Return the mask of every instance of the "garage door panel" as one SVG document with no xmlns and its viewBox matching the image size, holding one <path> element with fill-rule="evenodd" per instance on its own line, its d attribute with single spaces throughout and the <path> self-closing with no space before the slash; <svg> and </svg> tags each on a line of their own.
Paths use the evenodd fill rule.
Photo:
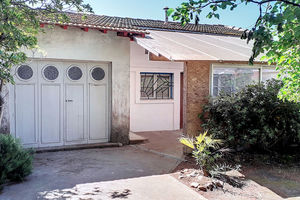
<svg viewBox="0 0 300 200">
<path fill-rule="evenodd" d="M 60 128 L 61 114 L 61 99 L 60 95 L 61 91 L 61 87 L 62 86 L 53 84 L 51 85 L 43 84 L 41 87 L 41 143 L 43 144 L 56 143 L 60 143 L 61 141 L 61 133 Z"/>
<path fill-rule="evenodd" d="M 84 84 L 69 84 L 67 85 L 66 86 L 66 101 L 65 99 L 66 105 L 66 136 L 67 142 L 80 141 L 84 140 L 84 119 L 85 121 L 84 114 Z"/>
<path fill-rule="evenodd" d="M 89 103 L 89 139 L 91 140 L 95 140 L 106 139 L 107 137 L 107 94 L 107 86 L 105 85 L 101 85 L 89 84 L 89 90 L 90 94 Z"/>
<path fill-rule="evenodd" d="M 21 139 L 23 145 L 27 147 L 52 147 L 64 145 L 82 144 L 107 142 L 109 137 L 110 123 L 110 82 L 111 77 L 108 64 L 105 63 L 83 62 L 78 61 L 72 62 L 49 60 L 31 60 L 30 62 L 13 68 L 15 76 L 16 85 L 13 86 L 14 90 L 13 94 L 14 103 L 12 109 L 14 125 L 12 129 L 14 134 Z"/>
<path fill-rule="evenodd" d="M 25 145 L 33 144 L 37 143 L 37 139 L 35 123 L 36 122 L 35 111 L 36 111 L 35 106 L 36 108 L 35 101 L 35 85 L 33 84 L 17 84 L 16 86 L 15 84 L 15 89 L 16 97 L 15 95 L 16 115 L 16 133 L 17 137 L 21 139 L 21 142 Z"/>
</svg>

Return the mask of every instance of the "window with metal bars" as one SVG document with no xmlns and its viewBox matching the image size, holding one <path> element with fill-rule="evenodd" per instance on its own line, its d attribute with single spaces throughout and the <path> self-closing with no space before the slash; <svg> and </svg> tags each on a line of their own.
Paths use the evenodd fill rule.
<svg viewBox="0 0 300 200">
<path fill-rule="evenodd" d="M 140 72 L 141 80 L 141 84 L 140 93 L 141 99 L 173 99 L 173 74 L 171 73 L 156 73 L 142 72 L 141 74 Z"/>
</svg>

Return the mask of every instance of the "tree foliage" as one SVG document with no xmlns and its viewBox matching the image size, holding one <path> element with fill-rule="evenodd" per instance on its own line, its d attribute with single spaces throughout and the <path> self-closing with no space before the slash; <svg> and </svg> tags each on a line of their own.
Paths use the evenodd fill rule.
<svg viewBox="0 0 300 200">
<path fill-rule="evenodd" d="M 10 72 L 12 66 L 24 62 L 26 59 L 26 55 L 23 51 L 27 49 L 37 48 L 37 35 L 40 31 L 40 17 L 45 16 L 49 18 L 55 18 L 56 21 L 64 21 L 68 20 L 67 16 L 62 11 L 69 11 L 73 10 L 80 11 L 92 12 L 91 8 L 88 4 L 84 4 L 82 0 L 1 0 L 0 3 L 0 94 L 2 91 L 2 86 L 8 82 L 14 82 Z M 2 114 L 2 105 L 3 101 L 1 99 L 0 104 L 0 111 Z"/>
<path fill-rule="evenodd" d="M 259 10 L 259 15 L 254 26 L 253 26 L 251 30 L 246 30 L 240 38 L 245 39 L 248 41 L 253 40 L 254 44 L 251 57 L 249 59 L 250 64 L 252 64 L 256 57 L 260 54 L 264 55 L 262 59 L 266 61 L 270 64 L 276 64 L 279 72 L 284 84 L 280 91 L 279 96 L 283 99 L 298 102 L 300 102 L 300 0 L 196 0 L 190 0 L 183 3 L 175 9 L 169 9 L 168 13 L 172 16 L 174 20 L 179 21 L 183 24 L 191 22 L 191 20 L 195 20 L 195 23 L 198 24 L 200 19 L 200 14 L 207 8 L 209 11 L 206 17 L 209 18 L 220 18 L 219 9 L 228 9 L 232 11 L 241 5 L 256 4 Z"/>
</svg>

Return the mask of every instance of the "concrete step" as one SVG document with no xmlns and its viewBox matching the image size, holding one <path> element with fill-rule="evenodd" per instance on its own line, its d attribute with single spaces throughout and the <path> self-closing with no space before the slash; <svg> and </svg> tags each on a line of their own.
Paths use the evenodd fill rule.
<svg viewBox="0 0 300 200">
<path fill-rule="evenodd" d="M 37 153 L 49 152 L 62 151 L 67 151 L 76 150 L 85 149 L 102 148 L 116 147 L 120 147 L 123 145 L 120 143 L 97 143 L 93 144 L 88 144 L 70 145 L 64 146 L 48 147 L 34 148 L 34 151 Z"/>
<path fill-rule="evenodd" d="M 132 132 L 130 132 L 129 135 L 130 142 L 131 146 L 133 144 L 138 144 L 148 142 L 148 139 L 144 137 L 138 135 Z"/>
</svg>

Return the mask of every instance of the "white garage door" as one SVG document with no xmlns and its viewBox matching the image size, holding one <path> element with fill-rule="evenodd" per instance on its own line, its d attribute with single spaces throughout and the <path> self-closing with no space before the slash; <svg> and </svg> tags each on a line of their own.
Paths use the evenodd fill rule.
<svg viewBox="0 0 300 200">
<path fill-rule="evenodd" d="M 14 125 L 14 131 L 17 138 L 20 138 L 24 146 L 33 147 L 62 146 L 60 145 L 82 144 L 108 142 L 109 135 L 110 113 L 109 93 L 110 73 L 108 64 L 102 63 L 81 63 L 41 61 L 32 61 L 15 68 L 14 103 L 14 113 L 13 117 Z"/>
</svg>

